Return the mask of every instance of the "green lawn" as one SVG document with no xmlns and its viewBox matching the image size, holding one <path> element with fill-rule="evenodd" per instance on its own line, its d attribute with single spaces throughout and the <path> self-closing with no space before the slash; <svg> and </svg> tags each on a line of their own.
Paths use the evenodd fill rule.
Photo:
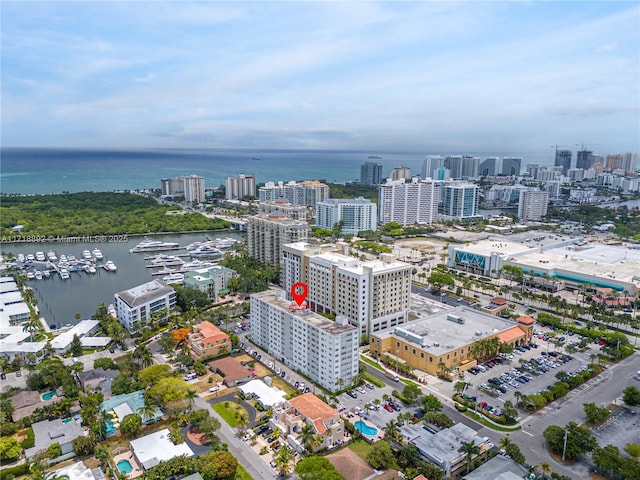
<svg viewBox="0 0 640 480">
<path fill-rule="evenodd" d="M 384 368 L 377 363 L 373 360 L 369 358 L 364 355 L 360 355 L 360 360 L 366 363 L 379 370 L 384 371 Z"/>
<path fill-rule="evenodd" d="M 238 404 L 234 402 L 225 401 L 225 402 L 216 403 L 212 407 L 225 421 L 230 427 L 234 427 L 238 425 L 236 413 L 244 413 L 248 419 L 248 414 L 244 408 Z M 224 405 L 229 404 L 228 408 Z"/>
<path fill-rule="evenodd" d="M 497 431 L 508 432 L 516 431 L 521 429 L 521 425 L 512 426 L 514 427 L 502 426 L 498 425 L 492 422 L 490 422 L 483 418 L 472 410 L 466 410 L 465 415 L 477 422 L 480 423 L 488 428 L 492 429 Z"/>
<path fill-rule="evenodd" d="M 236 472 L 235 480 L 253 480 L 252 478 L 242 466 L 242 465 L 238 464 Z"/>
<path fill-rule="evenodd" d="M 347 448 L 348 448 L 358 455 L 361 458 L 366 461 L 366 457 L 373 447 L 370 444 L 363 440 L 360 440 L 350 443 Z"/>
</svg>

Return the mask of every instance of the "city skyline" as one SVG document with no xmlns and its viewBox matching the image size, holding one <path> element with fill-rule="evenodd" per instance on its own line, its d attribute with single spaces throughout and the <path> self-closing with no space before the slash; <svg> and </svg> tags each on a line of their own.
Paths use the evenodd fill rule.
<svg viewBox="0 0 640 480">
<path fill-rule="evenodd" d="M 553 155 L 552 144 L 576 152 L 581 146 L 600 154 L 640 151 L 640 31 L 640 6 L 630 2 L 512 2 L 490 3 L 435 2 L 394 3 L 380 2 L 179 2 L 84 3 L 8 1 L 2 4 L 2 142 L 3 146 L 152 148 L 286 148 L 435 152 L 517 152 Z"/>
</svg>

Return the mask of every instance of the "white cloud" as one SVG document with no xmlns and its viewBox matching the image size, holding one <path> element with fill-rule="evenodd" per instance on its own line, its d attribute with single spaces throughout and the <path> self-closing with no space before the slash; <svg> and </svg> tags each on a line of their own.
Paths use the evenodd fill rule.
<svg viewBox="0 0 640 480">
<path fill-rule="evenodd" d="M 597 47 L 596 52 L 596 53 L 600 54 L 601 53 L 605 53 L 613 51 L 617 49 L 618 47 L 617 43 L 611 43 L 607 44 L 603 44 Z"/>
</svg>

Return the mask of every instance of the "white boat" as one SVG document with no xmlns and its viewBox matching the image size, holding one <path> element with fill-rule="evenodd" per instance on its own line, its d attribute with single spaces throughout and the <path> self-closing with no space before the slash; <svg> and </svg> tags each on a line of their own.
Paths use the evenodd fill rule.
<svg viewBox="0 0 640 480">
<path fill-rule="evenodd" d="M 107 310 L 110 316 L 117 317 L 117 313 L 114 305 L 113 304 L 109 304 Z"/>
<path fill-rule="evenodd" d="M 33 261 L 35 260 L 35 256 L 32 254 L 27 254 L 26 259 L 29 261 Z"/>
<path fill-rule="evenodd" d="M 87 273 L 90 274 L 95 274 L 97 270 L 95 266 L 93 264 L 89 264 L 82 267 L 82 270 Z"/>
<path fill-rule="evenodd" d="M 163 281 L 168 284 L 183 284 L 184 280 L 184 275 L 181 273 L 172 273 L 163 277 Z"/>
<path fill-rule="evenodd" d="M 76 259 L 75 255 L 71 254 L 67 254 L 67 259 L 69 262 L 73 261 L 77 260 Z"/>
<path fill-rule="evenodd" d="M 42 275 L 42 271 L 38 270 L 37 269 L 34 273 L 34 275 L 35 279 L 40 280 L 42 280 L 43 276 Z"/>
<path fill-rule="evenodd" d="M 60 257 L 60 261 L 61 263 L 65 263 L 68 262 L 68 259 L 66 255 L 62 254 Z"/>
<path fill-rule="evenodd" d="M 190 256 L 195 257 L 216 258 L 222 256 L 222 251 L 214 247 L 209 246 L 205 245 L 198 248 L 190 252 Z"/>
<path fill-rule="evenodd" d="M 201 260 L 195 259 L 182 265 L 181 271 L 190 271 L 199 269 L 206 268 L 216 265 L 214 262 L 204 262 Z"/>
<path fill-rule="evenodd" d="M 22 253 L 18 254 L 17 259 L 18 262 L 22 263 L 25 261 L 25 257 L 24 254 L 20 254 Z"/>
<path fill-rule="evenodd" d="M 227 238 L 219 238 L 212 241 L 212 245 L 217 248 L 222 249 L 230 248 L 231 247 L 240 242 L 241 241 L 230 237 L 225 237 Z"/>
<path fill-rule="evenodd" d="M 104 268 L 108 271 L 114 272 L 117 271 L 117 267 L 113 262 L 109 260 L 104 264 Z"/>
<path fill-rule="evenodd" d="M 100 249 L 97 248 L 92 251 L 93 258 L 94 256 L 96 260 L 102 260 L 103 258 L 103 254 Z"/>
<path fill-rule="evenodd" d="M 145 252 L 159 251 L 168 250 L 176 250 L 181 248 L 178 243 L 174 242 L 163 242 L 154 240 L 146 239 L 137 245 L 129 251 L 130 253 Z"/>
<path fill-rule="evenodd" d="M 176 266 L 181 265 L 185 262 L 179 258 L 180 257 L 169 255 L 164 254 L 160 254 L 151 259 L 150 263 L 146 265 L 148 268 L 170 266 Z"/>
<path fill-rule="evenodd" d="M 30 280 L 35 278 L 35 276 L 34 272 L 30 271 L 26 272 L 26 275 L 29 280 L 30 278 Z"/>
<path fill-rule="evenodd" d="M 84 249 L 86 250 L 83 250 L 82 255 L 83 259 L 87 260 L 91 260 L 92 259 L 92 255 L 90 251 L 88 249 Z"/>
<path fill-rule="evenodd" d="M 47 258 L 48 258 L 50 262 L 56 262 L 58 259 L 56 253 L 52 250 L 50 250 L 47 254 Z"/>
<path fill-rule="evenodd" d="M 46 258 L 44 252 L 40 251 L 38 251 L 37 253 L 36 251 L 35 258 L 36 260 L 42 262 L 46 260 Z"/>
<path fill-rule="evenodd" d="M 64 280 L 71 278 L 68 270 L 64 268 L 59 271 L 60 278 Z"/>
<path fill-rule="evenodd" d="M 51 274 L 52 273 L 48 270 L 44 270 L 42 273 L 44 278 L 49 278 Z"/>
<path fill-rule="evenodd" d="M 195 250 L 200 247 L 206 244 L 211 240 L 207 239 L 206 240 L 198 241 L 192 243 L 186 246 L 186 250 L 190 251 Z"/>
</svg>

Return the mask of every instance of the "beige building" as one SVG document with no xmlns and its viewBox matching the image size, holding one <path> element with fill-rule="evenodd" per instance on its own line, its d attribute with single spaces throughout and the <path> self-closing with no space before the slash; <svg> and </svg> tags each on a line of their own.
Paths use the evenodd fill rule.
<svg viewBox="0 0 640 480">
<path fill-rule="evenodd" d="M 313 428 L 315 436 L 319 436 L 322 440 L 315 448 L 316 451 L 324 448 L 328 448 L 342 442 L 344 435 L 344 424 L 338 411 L 324 402 L 312 393 L 307 393 L 293 398 L 286 403 L 284 408 L 280 409 L 276 412 L 276 421 L 283 429 L 289 440 L 297 450 L 301 451 L 305 448 L 300 439 L 300 432 L 305 425 L 309 425 Z"/>
<path fill-rule="evenodd" d="M 412 265 L 396 260 L 393 255 L 382 254 L 379 260 L 363 261 L 348 255 L 349 250 L 347 244 L 313 246 L 302 243 L 284 245 L 281 268 L 282 284 L 287 293 L 295 282 L 307 283 L 308 289 L 308 302 L 311 310 L 321 313 L 328 313 L 347 318 L 349 323 L 359 329 L 360 336 L 379 331 L 406 322 L 410 303 L 411 275 Z"/>
<path fill-rule="evenodd" d="M 288 243 L 299 242 L 304 242 L 308 240 L 311 229 L 306 222 L 288 218 L 285 213 L 277 212 L 267 214 L 259 214 L 248 218 L 247 233 L 247 250 L 249 255 L 263 262 L 273 266 L 278 265 L 281 259 L 283 246 Z"/>
<path fill-rule="evenodd" d="M 410 322 L 404 325 L 378 333 L 372 333 L 370 337 L 370 353 L 375 357 L 379 358 L 388 354 L 395 361 L 432 375 L 437 375 L 443 366 L 452 372 L 468 370 L 477 363 L 473 355 L 473 346 L 477 341 L 494 337 L 501 341 L 515 346 L 530 342 L 532 337 L 533 323 L 531 317 L 522 317 L 516 322 L 485 313 L 466 307 L 461 306 L 452 310 L 439 312 Z"/>
<path fill-rule="evenodd" d="M 293 205 L 288 200 L 277 200 L 275 201 L 268 201 L 259 203 L 259 213 L 269 213 L 280 212 L 286 214 L 287 217 L 295 220 L 306 221 L 312 216 L 311 211 L 307 206 Z"/>
<path fill-rule="evenodd" d="M 209 321 L 204 321 L 193 326 L 193 332 L 189 334 L 187 340 L 193 357 L 197 359 L 212 356 L 216 356 L 225 353 L 230 353 L 232 346 L 229 336 Z"/>
</svg>

